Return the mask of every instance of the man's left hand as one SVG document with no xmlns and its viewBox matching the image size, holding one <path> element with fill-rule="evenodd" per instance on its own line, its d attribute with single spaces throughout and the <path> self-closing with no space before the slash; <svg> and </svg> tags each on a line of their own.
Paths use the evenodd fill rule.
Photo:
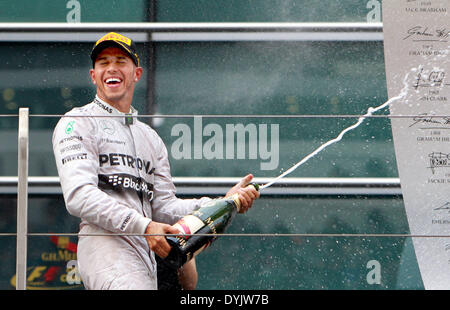
<svg viewBox="0 0 450 310">
<path fill-rule="evenodd" d="M 254 186 L 247 186 L 252 181 L 253 177 L 252 173 L 248 175 L 241 179 L 239 183 L 232 187 L 227 193 L 225 197 L 231 196 L 237 193 L 239 197 L 241 205 L 239 213 L 244 213 L 248 211 L 251 207 L 255 199 L 259 198 L 260 194 L 258 190 L 256 190 Z"/>
</svg>

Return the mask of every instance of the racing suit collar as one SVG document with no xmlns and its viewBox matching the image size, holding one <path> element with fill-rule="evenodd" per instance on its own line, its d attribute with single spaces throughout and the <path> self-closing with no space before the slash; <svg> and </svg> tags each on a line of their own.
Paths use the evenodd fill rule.
<svg viewBox="0 0 450 310">
<path fill-rule="evenodd" d="M 94 101 L 99 108 L 98 110 L 103 114 L 106 115 L 111 115 L 116 116 L 120 118 L 120 122 L 126 125 L 130 125 L 134 124 L 135 119 L 138 115 L 138 111 L 131 106 L 130 105 L 130 109 L 129 113 L 125 113 L 121 112 L 106 102 L 101 99 L 96 94 Z"/>
</svg>

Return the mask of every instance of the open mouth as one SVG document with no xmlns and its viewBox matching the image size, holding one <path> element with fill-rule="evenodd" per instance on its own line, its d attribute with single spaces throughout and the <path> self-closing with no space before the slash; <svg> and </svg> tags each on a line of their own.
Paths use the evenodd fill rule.
<svg viewBox="0 0 450 310">
<path fill-rule="evenodd" d="M 112 87 L 116 87 L 120 85 L 122 81 L 122 79 L 114 77 L 110 78 L 107 78 L 104 82 L 108 85 L 106 86 Z"/>
</svg>

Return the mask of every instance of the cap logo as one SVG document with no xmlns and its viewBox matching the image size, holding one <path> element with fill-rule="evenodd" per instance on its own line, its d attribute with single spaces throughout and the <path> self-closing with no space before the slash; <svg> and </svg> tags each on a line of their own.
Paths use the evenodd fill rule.
<svg viewBox="0 0 450 310">
<path fill-rule="evenodd" d="M 131 46 L 131 39 L 128 38 L 122 35 L 112 32 L 107 34 L 101 38 L 96 42 L 96 45 L 104 41 L 110 40 L 123 42 L 129 46 Z"/>
</svg>

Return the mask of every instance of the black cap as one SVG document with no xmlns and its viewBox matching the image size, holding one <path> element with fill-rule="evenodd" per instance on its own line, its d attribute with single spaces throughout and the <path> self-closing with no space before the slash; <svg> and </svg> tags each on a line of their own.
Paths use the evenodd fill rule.
<svg viewBox="0 0 450 310">
<path fill-rule="evenodd" d="M 98 40 L 95 44 L 91 52 L 91 58 L 94 66 L 97 57 L 102 50 L 108 47 L 118 47 L 128 54 L 135 64 L 139 67 L 139 59 L 134 41 L 131 39 L 122 35 L 112 32 L 110 32 Z"/>
</svg>

